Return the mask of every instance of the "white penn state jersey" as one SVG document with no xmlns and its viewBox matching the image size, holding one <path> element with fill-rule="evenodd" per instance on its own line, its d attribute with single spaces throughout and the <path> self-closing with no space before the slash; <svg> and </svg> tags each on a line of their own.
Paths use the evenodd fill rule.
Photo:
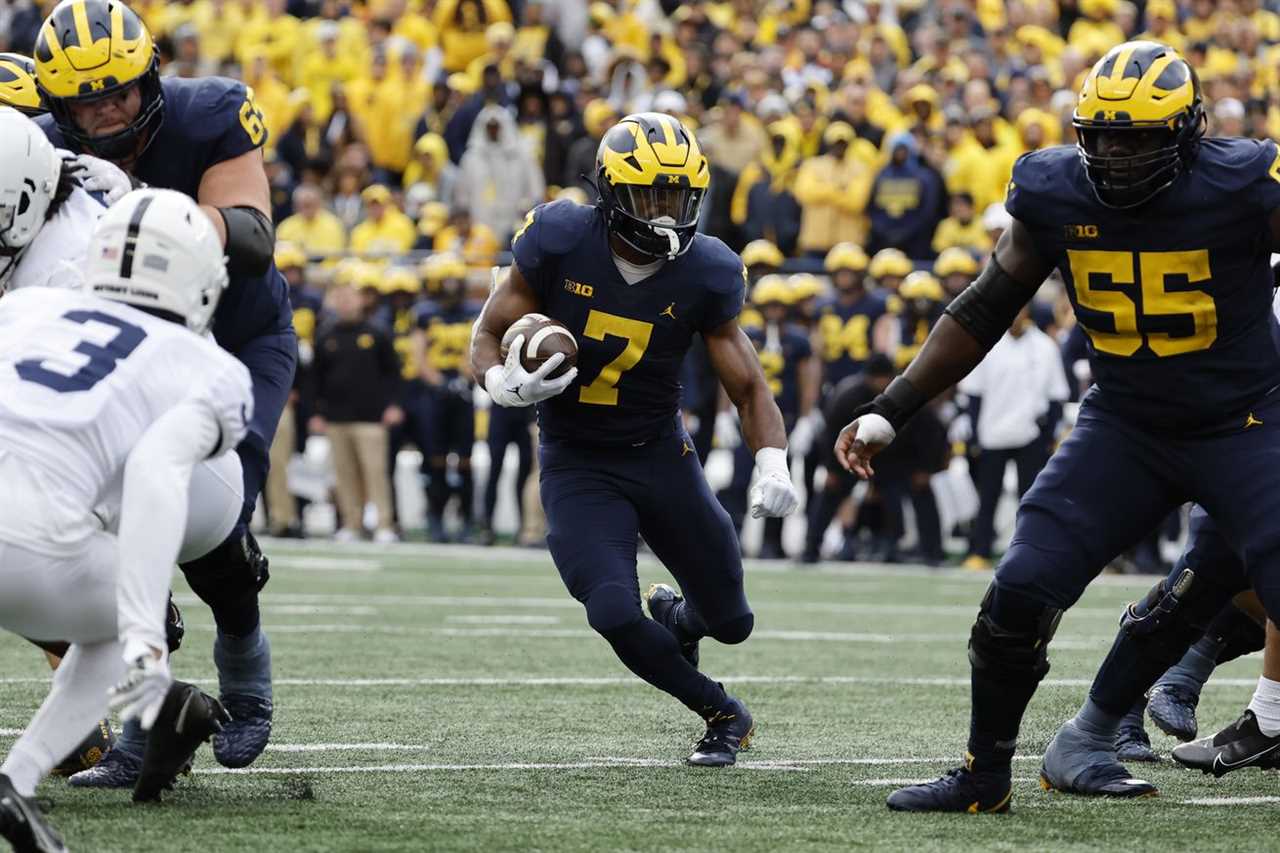
<svg viewBox="0 0 1280 853">
<path fill-rule="evenodd" d="M 213 457 L 237 445 L 244 437 L 254 404 L 248 369 L 234 357 L 184 327 L 121 304 L 76 291 L 29 288 L 0 297 L 0 478 L 6 498 L 0 517 L 0 540 L 57 557 L 70 552 L 98 527 L 93 509 L 105 500 L 118 503 L 124 465 L 136 442 L 159 417 L 180 403 L 198 401 L 217 419 L 221 436 Z"/>
<path fill-rule="evenodd" d="M 56 215 L 47 221 L 23 253 L 7 286 L 9 290 L 31 287 L 53 287 L 73 289 L 81 285 L 88 244 L 97 222 L 107 207 L 80 187 L 76 187 L 60 207 Z"/>
</svg>

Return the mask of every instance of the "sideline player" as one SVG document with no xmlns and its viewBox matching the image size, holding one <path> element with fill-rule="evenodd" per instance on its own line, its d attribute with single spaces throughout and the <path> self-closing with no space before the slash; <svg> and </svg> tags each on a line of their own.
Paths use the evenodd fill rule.
<svg viewBox="0 0 1280 853">
<path fill-rule="evenodd" d="M 623 663 L 645 681 L 677 698 L 706 721 L 706 732 L 688 759 L 692 765 L 732 765 L 754 732 L 747 706 L 697 670 L 698 642 L 707 635 L 727 644 L 745 642 L 755 622 L 745 596 L 737 537 L 727 514 L 712 495 L 690 440 L 680 423 L 678 370 L 695 334 L 703 336 L 711 363 L 735 406 L 760 472 L 750 496 L 755 517 L 787 515 L 799 502 L 787 468 L 785 427 L 751 344 L 736 322 L 744 300 L 745 278 L 741 260 L 718 240 L 694 233 L 710 170 L 692 133 L 678 120 L 657 112 L 626 116 L 604 135 L 597 152 L 598 201 L 594 207 L 559 201 L 534 208 L 515 237 L 511 271 L 490 296 L 475 327 L 471 356 L 474 372 L 498 406 L 539 405 L 542 500 L 549 526 L 548 545 L 566 588 L 586 608 L 588 624 L 605 638 Z M 555 380 L 547 377 L 564 359 L 554 355 L 530 375 L 518 358 L 523 336 L 517 337 L 504 364 L 499 345 L 511 323 L 531 312 L 542 312 L 566 325 L 579 344 L 577 365 Z M 636 556 L 639 535 L 680 583 L 682 596 L 666 585 L 655 585 L 647 595 L 651 620 L 644 617 L 638 588 Z"/>
<path fill-rule="evenodd" d="M 214 741 L 215 758 L 226 767 L 242 767 L 256 759 L 269 739 L 273 710 L 269 642 L 259 623 L 258 592 L 267 580 L 267 561 L 247 527 L 269 466 L 269 447 L 291 389 L 298 351 L 285 281 L 273 265 L 270 195 L 261 152 L 267 132 L 250 92 L 242 83 L 223 78 L 159 78 L 157 50 L 142 20 L 119 0 L 63 0 L 40 28 L 34 52 L 39 90 L 49 114 L 37 119 L 55 145 L 110 160 L 147 185 L 179 190 L 198 202 L 224 244 L 230 285 L 219 306 L 212 330 L 217 342 L 247 366 L 254 383 L 255 415 L 245 439 L 237 448 L 243 470 L 244 502 L 238 524 L 224 543 L 210 554 L 181 566 L 192 590 L 211 607 L 217 628 L 213 657 L 219 673 L 220 698 L 235 720 Z M 141 743 L 127 731 L 102 763 L 70 780 L 77 785 L 124 787 L 134 783 Z"/>
<path fill-rule="evenodd" d="M 1059 146 L 1027 154 L 1016 163 L 1006 205 L 1013 220 L 980 277 L 952 303 L 907 371 L 841 432 L 837 450 L 846 467 L 864 477 L 871 473 L 871 459 L 921 406 L 970 372 L 1055 266 L 1061 271 L 1080 322 L 1090 336 L 1090 361 L 1096 383 L 1082 404 L 1078 424 L 1021 502 L 1014 538 L 981 605 L 971 636 L 972 718 L 966 763 L 938 780 L 893 792 L 887 805 L 903 811 L 1006 811 L 1012 794 L 1010 765 L 1023 712 L 1049 667 L 1046 650 L 1061 616 L 1108 561 L 1150 530 L 1175 506 L 1192 499 L 1210 513 L 1244 557 L 1244 568 L 1268 614 L 1280 614 L 1280 536 L 1276 536 L 1276 495 L 1280 495 L 1280 397 L 1274 393 L 1280 362 L 1270 305 L 1273 281 L 1268 252 L 1280 243 L 1280 157 L 1273 141 L 1203 138 L 1205 121 L 1199 81 L 1186 61 L 1166 45 L 1138 40 L 1112 48 L 1086 76 L 1074 116 L 1079 148 Z M 1146 686 L 1136 679 L 1099 689 L 1047 749 L 1041 777 L 1045 786 L 1080 793 L 1133 796 L 1154 793 L 1154 785 L 1132 777 L 1114 758 L 1113 743 L 1120 721 Z M 1193 605 L 1215 578 L 1191 576 L 1136 605 L 1127 616 L 1153 630 L 1175 613 Z"/>
<path fill-rule="evenodd" d="M 202 460 L 226 453 L 243 436 L 254 400 L 245 366 L 203 337 L 227 281 L 217 234 L 189 199 L 178 193 L 143 189 L 127 196 L 101 220 L 90 247 L 82 291 L 28 288 L 0 298 L 0 476 L 13 499 L 0 518 L 0 625 L 25 637 L 72 642 L 45 701 L 0 766 L 0 833 L 19 850 L 56 851 L 65 849 L 33 801 L 34 789 L 86 729 L 107 712 L 109 687 L 114 705 L 151 732 L 135 799 L 154 799 L 225 716 L 218 703 L 169 675 L 164 627 L 170 578 L 182 544 L 192 469 Z M 96 512 L 104 495 L 122 507 L 118 536 L 102 530 Z"/>
</svg>

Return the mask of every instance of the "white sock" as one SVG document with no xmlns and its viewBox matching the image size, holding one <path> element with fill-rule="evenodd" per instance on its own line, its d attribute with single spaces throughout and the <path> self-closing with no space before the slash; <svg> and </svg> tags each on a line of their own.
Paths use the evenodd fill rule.
<svg viewBox="0 0 1280 853">
<path fill-rule="evenodd" d="M 1261 733 L 1268 737 L 1274 737 L 1280 734 L 1280 681 L 1274 681 L 1264 677 L 1260 677 L 1254 694 L 1247 708 L 1255 713 Z"/>
<path fill-rule="evenodd" d="M 32 796 L 38 783 L 89 734 L 108 711 L 107 692 L 124 674 L 119 642 L 113 641 L 88 644 L 73 644 L 54 675 L 50 692 L 23 734 L 14 744 L 0 771 L 9 776 L 20 796 Z"/>
</svg>

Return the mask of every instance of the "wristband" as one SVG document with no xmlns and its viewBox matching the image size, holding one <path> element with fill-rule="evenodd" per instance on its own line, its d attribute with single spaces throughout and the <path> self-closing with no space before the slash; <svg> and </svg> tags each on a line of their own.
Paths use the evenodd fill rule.
<svg viewBox="0 0 1280 853">
<path fill-rule="evenodd" d="M 873 401 L 858 408 L 854 413 L 854 418 L 873 413 L 884 417 L 896 432 L 900 432 L 904 425 L 922 408 L 929 402 L 929 398 L 923 394 L 904 376 L 898 376 L 889 385 L 884 392 L 878 395 Z"/>
</svg>

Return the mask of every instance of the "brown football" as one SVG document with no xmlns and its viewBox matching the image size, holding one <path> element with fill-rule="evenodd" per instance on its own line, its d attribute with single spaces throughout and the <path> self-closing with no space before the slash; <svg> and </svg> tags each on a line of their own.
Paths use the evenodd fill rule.
<svg viewBox="0 0 1280 853">
<path fill-rule="evenodd" d="M 518 335 L 525 336 L 520 360 L 525 371 L 534 372 L 549 358 L 556 353 L 564 353 L 565 360 L 549 375 L 552 379 L 563 374 L 576 364 L 578 348 L 572 333 L 560 323 L 542 314 L 532 313 L 525 315 L 512 324 L 504 335 L 501 344 L 501 355 L 505 359 L 512 343 Z"/>
</svg>

